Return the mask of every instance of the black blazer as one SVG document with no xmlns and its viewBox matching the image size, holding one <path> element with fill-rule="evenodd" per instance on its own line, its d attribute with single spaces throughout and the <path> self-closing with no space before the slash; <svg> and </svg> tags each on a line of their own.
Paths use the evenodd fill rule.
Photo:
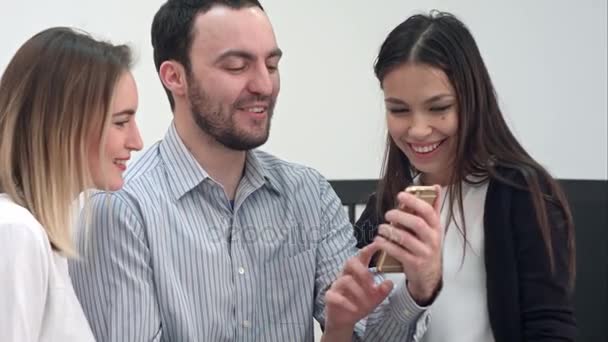
<svg viewBox="0 0 608 342">
<path fill-rule="evenodd" d="M 576 325 L 574 314 L 572 293 L 569 289 L 569 279 L 566 231 L 563 224 L 563 217 L 555 207 L 547 206 L 552 229 L 552 244 L 554 256 L 554 273 L 551 272 L 550 263 L 536 218 L 530 194 L 490 178 L 485 204 L 484 224 L 485 244 L 485 263 L 487 275 L 487 298 L 489 313 L 489 319 L 496 342 L 535 341 L 574 341 L 576 337 Z M 375 204 L 375 195 L 371 195 L 363 214 L 354 226 L 359 249 L 372 242 L 377 233 L 378 225 Z M 502 175 L 523 185 L 523 178 L 514 171 L 506 172 Z"/>
</svg>

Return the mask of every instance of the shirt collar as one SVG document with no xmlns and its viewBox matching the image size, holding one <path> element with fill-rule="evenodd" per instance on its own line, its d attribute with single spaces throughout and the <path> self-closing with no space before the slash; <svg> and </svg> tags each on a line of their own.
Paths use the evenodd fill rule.
<svg viewBox="0 0 608 342">
<path fill-rule="evenodd" d="M 174 123 L 172 123 L 169 128 L 164 138 L 160 144 L 160 154 L 165 166 L 169 187 L 175 199 L 179 199 L 185 194 L 197 186 L 207 178 L 209 178 L 208 174 L 199 164 L 180 138 L 178 134 Z"/>
<path fill-rule="evenodd" d="M 172 123 L 160 145 L 160 154 L 166 168 L 166 172 L 171 192 L 176 200 L 178 200 L 201 183 L 210 176 L 197 161 L 185 145 L 179 136 L 174 123 Z M 243 178 L 255 188 L 259 188 L 265 185 L 278 194 L 282 192 L 279 180 L 270 172 L 271 166 L 259 152 L 255 150 L 247 151 L 245 171 Z"/>
<path fill-rule="evenodd" d="M 247 152 L 245 173 L 244 177 L 250 184 L 256 188 L 266 185 L 270 189 L 280 195 L 283 192 L 279 181 L 271 171 L 271 167 L 261 151 L 253 150 Z"/>
</svg>

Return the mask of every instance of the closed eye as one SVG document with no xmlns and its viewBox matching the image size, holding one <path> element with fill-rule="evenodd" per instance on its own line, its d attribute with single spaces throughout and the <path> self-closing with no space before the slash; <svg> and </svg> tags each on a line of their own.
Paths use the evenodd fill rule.
<svg viewBox="0 0 608 342">
<path fill-rule="evenodd" d="M 410 110 L 407 108 L 388 108 L 388 111 L 391 113 L 395 114 L 408 113 Z"/>
<path fill-rule="evenodd" d="M 112 120 L 112 124 L 116 126 L 117 127 L 122 128 L 126 126 L 131 120 L 131 119 L 135 114 L 135 110 L 129 109 L 128 109 L 115 114 L 114 113 Z"/>
<path fill-rule="evenodd" d="M 127 124 L 128 124 L 129 121 L 128 120 L 126 121 L 115 122 L 114 125 L 115 125 L 122 128 L 123 127 Z"/>
<path fill-rule="evenodd" d="M 225 67 L 225 71 L 226 70 L 230 72 L 240 72 L 244 70 L 245 70 L 246 66 L 242 65 L 244 66 L 234 67 Z"/>
<path fill-rule="evenodd" d="M 448 104 L 450 105 L 440 106 L 435 106 L 430 108 L 431 111 L 434 112 L 443 112 L 451 108 L 452 106 L 452 104 Z"/>
</svg>

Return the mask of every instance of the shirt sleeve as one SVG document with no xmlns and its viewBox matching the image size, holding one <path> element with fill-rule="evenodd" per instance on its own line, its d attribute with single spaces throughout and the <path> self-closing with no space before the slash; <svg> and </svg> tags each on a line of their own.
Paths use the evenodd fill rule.
<svg viewBox="0 0 608 342">
<path fill-rule="evenodd" d="M 0 224 L 0 245 L 2 245 L 0 260 L 0 330 L 2 337 L 2 341 L 11 342 L 31 342 L 38 341 L 43 319 L 48 286 L 50 247 L 47 241 L 33 231 L 25 224 Z"/>
<path fill-rule="evenodd" d="M 321 178 L 321 227 L 322 234 L 317 257 L 316 289 L 315 298 L 315 317 L 323 328 L 325 319 L 324 312 L 325 303 L 324 298 L 325 292 L 341 271 L 346 261 L 357 253 L 355 234 L 339 198 L 326 180 Z M 426 329 L 428 321 L 428 314 L 424 308 L 417 305 L 409 293 L 403 281 L 395 286 L 394 290 L 384 302 L 378 306 L 374 312 L 356 324 L 353 341 L 417 341 Z M 382 278 L 377 276 L 376 281 L 381 282 Z"/>
<path fill-rule="evenodd" d="M 154 288 L 153 273 L 150 263 L 150 252 L 143 231 L 143 223 L 132 200 L 122 193 L 97 193 L 91 198 L 87 208 L 82 212 L 77 235 L 77 244 L 81 259 L 70 261 L 69 266 L 71 279 L 77 296 L 89 321 L 97 341 L 159 341 L 162 334 L 160 315 Z"/>
</svg>

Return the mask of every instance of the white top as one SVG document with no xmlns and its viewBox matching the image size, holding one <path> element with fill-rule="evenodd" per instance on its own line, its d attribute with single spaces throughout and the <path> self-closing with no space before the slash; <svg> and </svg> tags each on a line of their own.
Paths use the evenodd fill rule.
<svg viewBox="0 0 608 342">
<path fill-rule="evenodd" d="M 463 182 L 463 204 L 465 212 L 467 243 L 464 261 L 462 257 L 464 240 L 459 229 L 452 220 L 444 236 L 443 247 L 443 287 L 435 302 L 429 307 L 431 319 L 426 333 L 422 339 L 423 342 L 493 342 L 494 338 L 490 328 L 487 304 L 486 275 L 484 259 L 484 206 L 488 182 L 478 185 L 471 185 Z M 446 199 L 441 210 L 441 223 L 445 228 L 448 219 L 449 205 Z M 458 206 L 454 204 L 455 218 L 462 227 Z M 391 274 L 386 277 L 396 282 L 403 274 Z M 441 199 L 446 198 L 446 188 L 442 187 Z"/>
<path fill-rule="evenodd" d="M 52 249 L 44 229 L 28 210 L 16 204 L 5 194 L 0 194 L 0 339 L 4 342 L 56 341 L 68 342 L 73 341 L 86 342 L 94 339 L 81 307 L 75 296 L 69 276 L 66 259 Z"/>
</svg>

